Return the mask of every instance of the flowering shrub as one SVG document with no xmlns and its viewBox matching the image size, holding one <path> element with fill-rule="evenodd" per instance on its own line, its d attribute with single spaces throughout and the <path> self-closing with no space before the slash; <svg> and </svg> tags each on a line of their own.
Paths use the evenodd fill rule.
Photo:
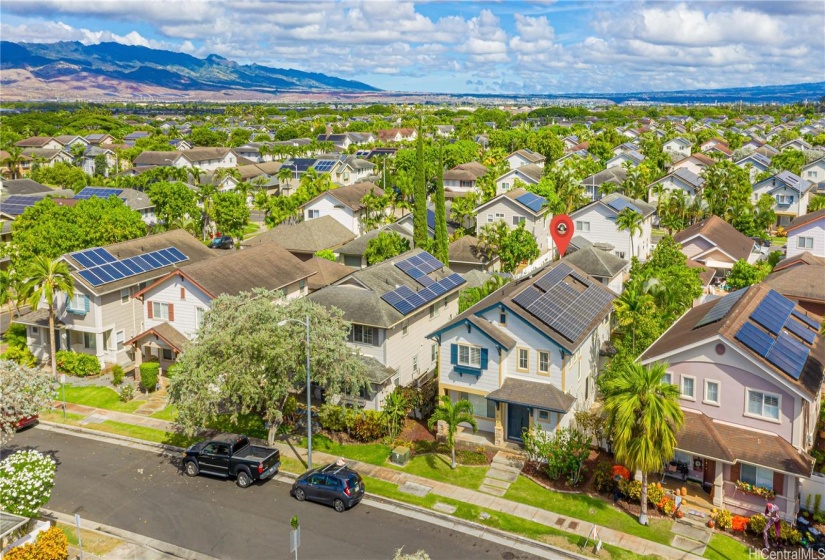
<svg viewBox="0 0 825 560">
<path fill-rule="evenodd" d="M 619 483 L 619 488 L 622 493 L 629 501 L 640 502 L 641 498 L 641 490 L 642 486 L 640 481 L 633 481 L 622 479 Z"/>
<path fill-rule="evenodd" d="M 725 530 L 731 528 L 732 524 L 732 513 L 724 508 L 716 513 L 715 520 L 716 525 L 718 529 Z"/>
<path fill-rule="evenodd" d="M 51 376 L 38 369 L 26 367 L 11 361 L 0 360 L 0 445 L 4 445 L 14 437 L 16 425 L 21 419 L 35 415 L 51 404 L 54 397 L 54 391 L 51 380 Z"/>
<path fill-rule="evenodd" d="M 733 516 L 731 523 L 731 529 L 734 531 L 744 532 L 747 527 L 749 522 L 749 518 L 741 516 Z"/>
<path fill-rule="evenodd" d="M 760 496 L 769 499 L 775 498 L 776 494 L 773 490 L 767 488 L 744 482 L 740 481 L 736 481 L 736 485 L 739 490 L 753 495 Z"/>
<path fill-rule="evenodd" d="M 32 518 L 37 516 L 40 508 L 48 502 L 54 483 L 56 465 L 53 459 L 34 450 L 26 450 L 17 452 L 0 462 L 0 502 L 5 510 L 11 513 Z"/>
<path fill-rule="evenodd" d="M 66 560 L 68 557 L 68 541 L 62 530 L 56 527 L 53 527 L 48 530 L 38 534 L 34 543 L 29 543 L 23 546 L 17 547 L 10 550 L 4 556 L 5 560 Z"/>
<path fill-rule="evenodd" d="M 751 517 L 748 523 L 748 527 L 750 531 L 757 534 L 761 534 L 763 532 L 766 525 L 766 519 L 764 515 L 760 514 L 756 514 Z"/>
<path fill-rule="evenodd" d="M 795 546 L 800 544 L 802 537 L 801 532 L 786 522 L 781 520 L 780 527 L 780 533 L 781 539 L 784 543 Z"/>
<path fill-rule="evenodd" d="M 614 465 L 613 470 L 613 475 L 615 476 L 617 475 L 622 477 L 623 479 L 628 480 L 630 479 L 630 474 L 629 470 L 625 467 L 621 465 Z"/>
<path fill-rule="evenodd" d="M 647 498 L 649 503 L 654 506 L 659 506 L 665 498 L 665 490 L 658 486 L 654 483 L 649 483 L 648 486 Z"/>
<path fill-rule="evenodd" d="M 661 509 L 662 513 L 668 516 L 672 516 L 675 511 L 676 507 L 674 500 L 668 496 L 665 496 L 659 504 L 659 508 Z"/>
</svg>

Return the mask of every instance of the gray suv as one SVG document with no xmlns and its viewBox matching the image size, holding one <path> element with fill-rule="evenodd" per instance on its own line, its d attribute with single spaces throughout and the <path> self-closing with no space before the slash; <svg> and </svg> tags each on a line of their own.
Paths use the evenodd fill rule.
<svg viewBox="0 0 825 560">
<path fill-rule="evenodd" d="M 339 460 L 338 462 L 307 471 L 294 482 L 290 494 L 299 501 L 309 500 L 330 505 L 339 513 L 354 506 L 360 502 L 364 495 L 365 489 L 363 481 L 360 475 L 352 469 L 348 468 L 343 460 Z"/>
</svg>

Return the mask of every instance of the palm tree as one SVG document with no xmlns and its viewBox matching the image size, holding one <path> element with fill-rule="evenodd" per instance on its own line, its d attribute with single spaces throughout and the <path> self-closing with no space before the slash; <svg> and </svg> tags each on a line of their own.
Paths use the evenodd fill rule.
<svg viewBox="0 0 825 560">
<path fill-rule="evenodd" d="M 8 156 L 1 162 L 8 167 L 12 179 L 16 179 L 19 178 L 20 172 L 20 167 L 25 158 L 22 154 L 22 149 L 17 146 L 13 146 L 8 149 Z"/>
<path fill-rule="evenodd" d="M 641 234 L 643 217 L 640 213 L 629 208 L 625 208 L 618 213 L 616 220 L 616 226 L 619 231 L 628 231 L 630 235 L 631 257 L 636 256 L 634 245 L 634 233 L 638 233 Z"/>
<path fill-rule="evenodd" d="M 614 301 L 614 307 L 616 311 L 617 324 L 621 327 L 631 327 L 632 341 L 631 350 L 635 357 L 635 339 L 636 325 L 638 317 L 652 305 L 654 301 L 651 295 L 642 290 L 629 287 L 622 292 L 621 296 Z"/>
<path fill-rule="evenodd" d="M 19 279 L 12 269 L 0 270 L 0 306 L 4 305 L 8 305 L 9 320 L 13 323 L 14 315 L 14 309 L 17 305 L 19 298 Z"/>
<path fill-rule="evenodd" d="M 613 447 L 617 461 L 622 463 L 632 472 L 641 471 L 642 477 L 640 523 L 647 525 L 647 474 L 661 469 L 663 463 L 673 457 L 677 433 L 684 424 L 684 414 L 678 403 L 679 391 L 678 386 L 664 382 L 668 364 L 661 362 L 647 367 L 635 362 L 625 361 L 605 383 L 605 410 L 613 436 Z"/>
<path fill-rule="evenodd" d="M 447 427 L 448 444 L 451 450 L 451 468 L 455 469 L 457 465 L 455 459 L 455 436 L 458 426 L 463 423 L 468 424 L 473 428 L 473 432 L 477 432 L 477 424 L 473 414 L 473 405 L 467 400 L 462 399 L 453 403 L 449 395 L 442 395 L 439 404 L 430 418 L 428 424 L 431 430 L 438 421 L 444 421 Z"/>
<path fill-rule="evenodd" d="M 293 178 L 293 170 L 290 166 L 282 165 L 279 169 L 277 173 L 277 178 L 281 184 L 281 188 L 283 191 L 284 183 L 288 185 L 289 181 Z"/>
<path fill-rule="evenodd" d="M 50 352 L 52 373 L 56 376 L 56 344 L 55 321 L 55 301 L 58 293 L 62 292 L 66 294 L 67 301 L 72 299 L 74 295 L 74 282 L 67 263 L 61 260 L 53 260 L 44 255 L 37 255 L 28 267 L 21 292 L 22 296 L 28 300 L 30 306 L 33 310 L 37 309 L 40 301 L 44 299 L 48 307 L 49 318 Z"/>
<path fill-rule="evenodd" d="M 187 169 L 187 176 L 191 176 L 193 181 L 193 185 L 199 186 L 201 183 L 201 178 L 205 173 L 205 171 L 195 166 L 189 166 Z"/>
</svg>

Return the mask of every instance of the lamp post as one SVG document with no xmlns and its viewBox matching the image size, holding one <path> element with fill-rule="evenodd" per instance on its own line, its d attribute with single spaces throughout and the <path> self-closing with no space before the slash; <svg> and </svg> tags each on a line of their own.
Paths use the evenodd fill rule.
<svg viewBox="0 0 825 560">
<path fill-rule="evenodd" d="M 305 321 L 301 321 L 296 319 L 286 319 L 278 322 L 276 326 L 283 327 L 289 322 L 294 322 L 305 326 L 306 334 L 305 349 L 306 347 L 306 373 L 307 425 L 308 441 L 307 439 L 308 450 L 307 463 L 308 469 L 312 469 L 312 448 L 311 405 L 311 391 L 310 368 L 310 318 L 308 314 Z"/>
</svg>

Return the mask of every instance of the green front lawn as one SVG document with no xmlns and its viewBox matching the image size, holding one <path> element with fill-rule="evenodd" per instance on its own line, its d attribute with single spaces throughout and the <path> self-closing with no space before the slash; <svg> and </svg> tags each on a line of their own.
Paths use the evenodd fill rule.
<svg viewBox="0 0 825 560">
<path fill-rule="evenodd" d="M 82 387 L 67 385 L 65 387 L 65 397 L 67 402 L 98 408 L 121 412 L 132 413 L 142 405 L 141 401 L 132 401 L 125 403 L 121 401 L 118 392 L 109 387 L 91 386 Z M 63 395 L 62 389 L 58 389 L 57 399 L 62 401 Z"/>
<path fill-rule="evenodd" d="M 716 533 L 711 538 L 703 556 L 712 560 L 718 560 L 743 559 L 749 557 L 749 548 L 738 541 L 728 536 Z"/>
<path fill-rule="evenodd" d="M 315 434 L 313 437 L 313 450 L 338 456 L 342 456 L 353 460 L 380 466 L 385 464 L 390 455 L 391 449 L 389 446 L 380 443 L 368 444 L 340 444 L 321 434 Z M 307 437 L 302 437 L 299 445 L 305 448 L 307 443 Z"/>
<path fill-rule="evenodd" d="M 220 431 L 220 432 L 242 434 L 261 439 L 268 439 L 268 431 L 265 426 L 264 422 L 260 416 L 248 414 L 246 415 L 239 415 L 237 422 L 233 423 L 230 420 L 230 415 L 221 415 L 215 420 L 209 423 L 206 427 Z M 163 413 L 166 409 L 160 412 Z"/>
<path fill-rule="evenodd" d="M 198 441 L 198 437 L 190 437 L 176 433 L 114 421 L 106 421 L 99 423 L 79 424 L 86 416 L 71 413 L 67 413 L 65 421 L 62 411 L 51 410 L 40 414 L 40 419 L 52 422 L 82 427 L 87 429 L 131 437 L 151 442 L 183 447 L 187 447 Z"/>
<path fill-rule="evenodd" d="M 605 500 L 581 494 L 568 494 L 547 490 L 529 479 L 522 476 L 511 485 L 504 498 L 513 501 L 530 505 L 571 517 L 587 521 L 662 544 L 669 545 L 672 535 L 670 531 L 672 526 L 672 520 L 651 520 L 649 527 L 641 526 L 635 518 L 618 510 Z"/>
<path fill-rule="evenodd" d="M 151 419 L 152 418 L 163 420 L 171 422 L 176 422 L 178 414 L 177 408 L 173 405 L 169 405 L 161 410 L 150 415 Z"/>
<path fill-rule="evenodd" d="M 412 457 L 406 466 L 400 467 L 387 462 L 386 466 L 400 471 L 430 479 L 474 490 L 478 490 L 487 473 L 488 466 L 459 466 L 455 469 L 450 469 L 450 456 L 439 454 L 428 454 Z"/>
</svg>

